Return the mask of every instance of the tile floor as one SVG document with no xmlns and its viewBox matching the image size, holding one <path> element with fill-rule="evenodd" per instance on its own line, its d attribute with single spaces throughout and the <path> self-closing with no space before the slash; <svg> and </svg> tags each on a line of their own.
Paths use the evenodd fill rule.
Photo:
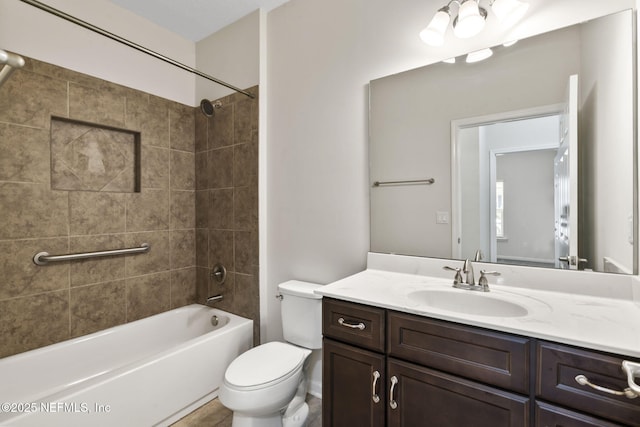
<svg viewBox="0 0 640 427">
<path fill-rule="evenodd" d="M 230 427 L 232 423 L 232 412 L 221 404 L 217 398 L 202 406 L 175 423 L 170 427 L 198 427 L 202 426 L 211 427 Z M 321 399 L 308 395 L 307 402 L 310 408 L 310 413 L 307 422 L 307 427 L 321 427 L 321 413 L 322 403 Z"/>
</svg>

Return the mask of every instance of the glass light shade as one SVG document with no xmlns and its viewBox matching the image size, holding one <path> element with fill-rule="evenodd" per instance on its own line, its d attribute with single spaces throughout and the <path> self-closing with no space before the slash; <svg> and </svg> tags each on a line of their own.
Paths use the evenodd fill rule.
<svg viewBox="0 0 640 427">
<path fill-rule="evenodd" d="M 529 4 L 516 0 L 495 0 L 491 7 L 499 22 L 505 27 L 510 27 L 523 17 L 529 7 Z"/>
<path fill-rule="evenodd" d="M 454 23 L 454 34 L 459 38 L 469 38 L 478 34 L 483 28 L 485 23 L 485 19 L 481 14 L 478 4 L 475 0 L 466 0 L 461 5 L 459 9 L 457 19 Z"/>
<path fill-rule="evenodd" d="M 469 53 L 466 58 L 466 63 L 472 63 L 481 61 L 486 59 L 492 56 L 493 52 L 490 48 L 486 48 L 481 50 Z"/>
<path fill-rule="evenodd" d="M 420 32 L 420 37 L 423 42 L 432 46 L 440 46 L 444 44 L 444 35 L 450 20 L 450 16 L 447 10 L 440 9 L 434 16 L 428 26 L 424 30 Z"/>
</svg>

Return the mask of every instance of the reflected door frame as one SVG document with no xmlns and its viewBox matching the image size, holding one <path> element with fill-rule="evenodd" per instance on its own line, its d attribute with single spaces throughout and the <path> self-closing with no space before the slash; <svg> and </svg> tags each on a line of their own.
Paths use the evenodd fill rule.
<svg viewBox="0 0 640 427">
<path fill-rule="evenodd" d="M 461 157 L 459 151 L 460 147 L 458 134 L 460 130 L 473 127 L 484 126 L 504 122 L 556 115 L 561 114 L 564 109 L 564 104 L 553 104 L 543 106 L 488 115 L 452 120 L 450 129 L 451 141 L 451 180 L 452 184 L 451 211 L 452 229 L 451 237 L 452 259 L 462 259 L 462 232 L 461 228 L 462 220 L 462 193 L 460 171 L 460 165 Z M 495 218 L 495 154 L 491 153 L 490 160 L 493 164 L 492 183 L 490 202 L 492 217 Z M 492 244 L 490 257 L 495 259 L 495 223 L 491 227 Z M 526 151 L 520 147 L 513 151 Z"/>
</svg>

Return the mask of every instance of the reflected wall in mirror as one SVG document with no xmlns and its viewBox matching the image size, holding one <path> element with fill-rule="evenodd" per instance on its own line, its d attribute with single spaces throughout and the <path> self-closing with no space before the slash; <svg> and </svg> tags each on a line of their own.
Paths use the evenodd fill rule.
<svg viewBox="0 0 640 427">
<path fill-rule="evenodd" d="M 440 63 L 371 81 L 370 86 L 370 138 L 371 252 L 460 259 L 471 258 L 480 250 L 484 261 L 541 267 L 585 269 L 621 273 L 637 273 L 636 219 L 634 94 L 635 86 L 633 11 L 628 10 L 519 41 L 511 47 L 497 46 L 491 59 L 469 65 L 461 58 L 454 64 Z M 424 180 L 434 178 L 433 185 L 421 184 L 373 186 L 376 181 Z M 575 151 L 570 155 L 569 138 L 573 122 Z M 569 94 L 570 77 L 574 76 L 575 94 Z M 571 96 L 575 98 L 574 110 L 568 109 Z M 570 120 L 573 111 L 575 123 Z"/>
</svg>

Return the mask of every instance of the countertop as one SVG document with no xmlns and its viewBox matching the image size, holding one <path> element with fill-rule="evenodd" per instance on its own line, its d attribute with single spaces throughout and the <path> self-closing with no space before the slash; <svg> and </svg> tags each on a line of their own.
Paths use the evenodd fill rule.
<svg viewBox="0 0 640 427">
<path fill-rule="evenodd" d="M 321 287 L 316 293 L 326 297 L 370 305 L 413 314 L 532 337 L 633 357 L 640 358 L 640 303 L 631 300 L 527 288 L 514 286 L 490 285 L 490 292 L 486 293 L 452 288 L 452 279 L 423 275 L 402 273 L 369 268 L 364 271 Z M 480 297 L 495 298 L 513 302 L 526 307 L 528 314 L 518 317 L 498 317 L 457 312 L 427 306 L 409 294 L 423 290 L 436 290 L 473 293 Z"/>
</svg>

